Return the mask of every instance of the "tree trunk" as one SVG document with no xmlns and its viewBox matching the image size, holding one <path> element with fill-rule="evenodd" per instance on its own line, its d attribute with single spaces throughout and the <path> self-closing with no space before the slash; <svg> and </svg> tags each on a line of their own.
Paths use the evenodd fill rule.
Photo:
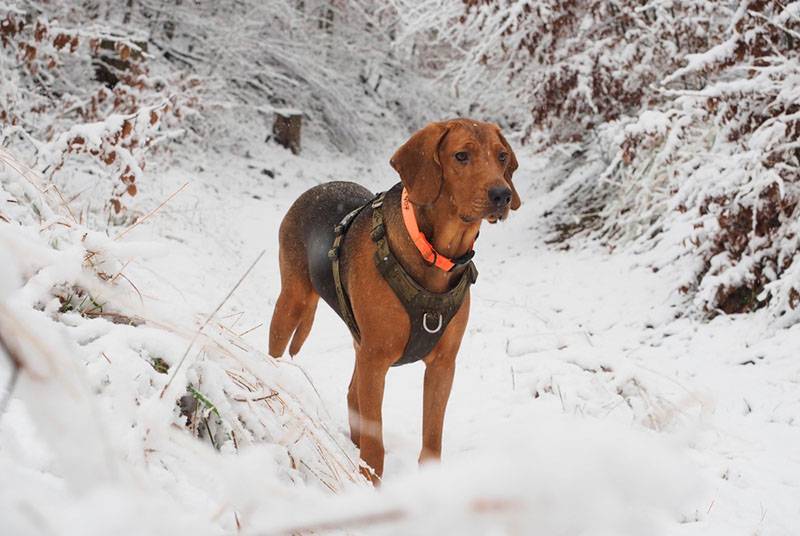
<svg viewBox="0 0 800 536">
<path fill-rule="evenodd" d="M 290 149 L 294 155 L 300 154 L 301 127 L 302 121 L 302 113 L 296 110 L 276 110 L 273 127 L 273 134 L 277 143 L 284 147 Z"/>
</svg>

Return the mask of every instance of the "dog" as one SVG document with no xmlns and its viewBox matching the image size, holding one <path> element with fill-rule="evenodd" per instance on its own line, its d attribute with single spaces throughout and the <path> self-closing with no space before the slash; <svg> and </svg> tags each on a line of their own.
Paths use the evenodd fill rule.
<svg viewBox="0 0 800 536">
<path fill-rule="evenodd" d="M 291 357 L 299 352 L 311 329 L 320 296 L 348 323 L 354 338 L 355 364 L 347 395 L 351 439 L 360 450 L 363 474 L 377 485 L 383 475 L 382 405 L 386 375 L 391 366 L 421 359 L 425 364 L 423 404 L 423 433 L 420 463 L 441 458 L 443 421 L 454 375 L 456 356 L 467 325 L 470 305 L 469 286 L 477 275 L 470 258 L 483 220 L 496 224 L 522 205 L 511 178 L 519 165 L 512 149 L 497 125 L 462 118 L 429 124 L 411 136 L 389 160 L 402 182 L 379 197 L 353 182 L 334 182 L 318 185 L 303 193 L 289 209 L 279 228 L 279 259 L 281 288 L 270 323 L 269 354 L 276 358 L 283 355 L 288 344 Z M 444 306 L 439 303 L 448 295 L 452 298 Z"/>
</svg>

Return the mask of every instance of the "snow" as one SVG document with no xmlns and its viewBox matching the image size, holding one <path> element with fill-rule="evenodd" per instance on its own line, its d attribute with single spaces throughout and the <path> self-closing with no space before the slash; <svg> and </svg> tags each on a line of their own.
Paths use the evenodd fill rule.
<svg viewBox="0 0 800 536">
<path fill-rule="evenodd" d="M 687 65 L 677 70 L 664 79 L 661 83 L 665 85 L 689 73 L 713 66 L 713 65 L 724 61 L 734 54 L 739 40 L 742 37 L 735 33 L 733 37 L 700 54 L 689 54 L 685 56 Z"/>
<path fill-rule="evenodd" d="M 659 134 L 663 135 L 667 130 L 670 123 L 668 116 L 661 112 L 654 110 L 647 110 L 640 115 L 636 123 L 630 124 L 625 127 L 625 133 L 630 135 L 643 134 Z"/>
<path fill-rule="evenodd" d="M 374 2 L 133 2 L 123 10 L 110 3 L 1 2 L 0 60 L 0 205 L 0 534 L 294 534 L 795 535 L 800 521 L 800 369 L 796 357 L 800 324 L 800 230 L 797 186 L 800 68 L 796 51 L 800 2 L 575 2 L 517 0 L 483 3 L 450 0 Z M 379 490 L 364 481 L 349 433 L 345 395 L 354 362 L 348 329 L 323 303 L 310 338 L 296 359 L 267 357 L 267 327 L 278 292 L 277 231 L 282 216 L 301 192 L 326 180 L 354 180 L 377 192 L 398 180 L 387 158 L 415 130 L 431 120 L 464 115 L 499 123 L 521 160 L 515 181 L 524 205 L 504 223 L 483 228 L 475 257 L 480 273 L 445 424 L 443 463 L 419 467 L 423 365 L 391 369 L 384 407 L 386 471 Z M 143 41 L 149 48 L 112 90 L 96 79 L 96 39 L 111 40 L 121 61 Z M 274 112 L 303 112 L 302 156 L 267 143 Z"/>
<path fill-rule="evenodd" d="M 40 226 L 20 199 L 20 178 L 8 169 L 0 176 L 1 212 L 14 222 L 0 225 L 0 250 L 3 274 L 2 334 L 29 334 L 26 368 L 0 421 L 0 518 L 8 534 L 231 534 L 279 534 L 335 527 L 352 534 L 485 534 L 793 534 L 800 517 L 800 428 L 800 374 L 795 355 L 800 328 L 776 329 L 766 314 L 722 316 L 708 322 L 676 315 L 684 303 L 674 291 L 683 263 L 649 269 L 658 253 L 622 249 L 610 255 L 596 246 L 560 250 L 547 245 L 543 212 L 558 201 L 564 190 L 550 190 L 545 160 L 523 156 L 516 181 L 524 206 L 503 224 L 485 227 L 476 248 L 480 279 L 474 290 L 470 324 L 461 349 L 445 427 L 443 464 L 417 468 L 421 423 L 422 365 L 391 370 L 383 409 L 387 459 L 384 483 L 376 492 L 357 475 L 355 450 L 349 443 L 345 395 L 353 360 L 347 329 L 331 311 L 321 305 L 309 341 L 296 359 L 273 361 L 265 355 L 268 322 L 278 291 L 276 228 L 289 205 L 304 189 L 331 178 L 355 178 L 374 191 L 389 187 L 396 179 L 384 158 L 368 163 L 333 156 L 312 145 L 304 157 L 267 145 L 252 145 L 245 156 L 200 154 L 152 171 L 160 177 L 136 199 L 140 210 L 148 212 L 187 180 L 190 185 L 160 211 L 117 242 L 76 226 Z M 48 305 L 48 297 L 63 284 L 82 284 L 108 301 L 107 311 L 147 320 L 143 325 L 121 324 Z M 262 249 L 267 253 L 210 325 L 163 400 L 158 396 L 167 379 L 150 364 L 155 356 L 174 368 L 196 330 Z M 202 432 L 203 441 L 192 437 L 174 404 L 188 382 L 198 388 L 216 408 L 206 411 L 219 452 Z M 130 282 L 99 283 L 83 261 L 88 249 L 111 274 L 122 270 Z M 278 391 L 286 406 L 272 410 L 262 398 Z M 10 368 L 3 357 L 0 380 L 5 386 Z M 241 371 L 240 384 L 231 381 L 233 370 Z"/>
</svg>

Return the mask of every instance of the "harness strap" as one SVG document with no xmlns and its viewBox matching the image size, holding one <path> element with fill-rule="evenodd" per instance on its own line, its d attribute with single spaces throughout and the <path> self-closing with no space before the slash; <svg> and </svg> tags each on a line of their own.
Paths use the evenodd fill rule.
<svg viewBox="0 0 800 536">
<path fill-rule="evenodd" d="M 372 200 L 347 214 L 335 228 L 335 237 L 328 255 L 332 262 L 332 269 L 340 313 L 356 341 L 360 342 L 360 332 L 355 319 L 351 304 L 343 285 L 340 263 L 340 249 L 347 231 L 355 218 L 369 205 L 372 209 L 372 222 L 371 239 L 376 244 L 375 263 L 382 276 L 392 289 L 408 314 L 411 327 L 408 340 L 401 357 L 393 366 L 415 362 L 427 356 L 433 349 L 441 338 L 450 322 L 462 305 L 470 286 L 476 282 L 478 273 L 472 260 L 472 251 L 453 264 L 463 263 L 467 265 L 454 289 L 444 293 L 433 293 L 423 288 L 406 272 L 389 248 L 383 212 L 385 193 L 381 193 Z"/>
<path fill-rule="evenodd" d="M 348 213 L 334 229 L 335 237 L 331 248 L 328 253 L 328 257 L 332 262 L 332 272 L 340 311 L 342 317 L 349 329 L 356 342 L 360 342 L 360 331 L 354 316 L 351 303 L 347 295 L 341 278 L 340 255 L 340 249 L 346 233 L 356 216 L 365 208 L 370 205 L 370 201 Z"/>
<path fill-rule="evenodd" d="M 446 293 L 433 293 L 420 286 L 403 268 L 391 251 L 387 240 L 382 208 L 384 196 L 383 194 L 372 203 L 373 211 L 373 223 L 371 237 L 376 244 L 375 262 L 377 267 L 404 307 L 409 317 L 411 328 L 408 341 L 401 357 L 393 366 L 415 362 L 427 356 L 437 344 L 452 319 L 461 307 L 469 288 L 477 279 L 478 272 L 473 263 L 468 260 L 468 265 L 455 287 Z"/>
</svg>

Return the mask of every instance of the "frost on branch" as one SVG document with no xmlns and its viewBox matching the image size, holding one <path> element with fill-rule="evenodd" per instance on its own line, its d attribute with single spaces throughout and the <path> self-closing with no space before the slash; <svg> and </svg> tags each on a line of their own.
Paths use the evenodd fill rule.
<svg viewBox="0 0 800 536">
<path fill-rule="evenodd" d="M 419 7 L 408 1 L 401 13 L 406 30 L 400 37 L 423 51 L 419 56 L 445 56 L 444 49 L 457 59 L 430 66 L 432 74 L 447 77 L 463 107 L 472 114 L 501 120 L 522 134 L 523 140 L 535 140 L 543 129 L 547 143 L 581 141 L 591 136 L 594 128 L 638 111 L 656 102 L 658 95 L 653 86 L 667 73 L 681 65 L 682 54 L 705 50 L 725 28 L 715 3 L 700 1 L 642 3 L 636 0 L 593 1 L 587 2 L 555 0 L 451 1 L 441 0 Z"/>
<path fill-rule="evenodd" d="M 36 168 L 54 182 L 68 160 L 80 154 L 82 162 L 91 162 L 110 176 L 105 201 L 114 214 L 119 214 L 125 207 L 124 199 L 137 195 L 147 158 L 163 141 L 175 138 L 200 106 L 197 90 L 199 83 L 195 77 L 171 72 L 153 76 L 147 63 L 148 56 L 137 41 L 122 32 L 68 24 L 74 16 L 80 21 L 80 10 L 77 14 L 64 7 L 50 6 L 50 13 L 32 13 L 24 10 L 8 12 L 0 23 L 0 65 L 5 77 L 0 86 L 0 145 L 9 146 L 36 161 Z M 97 76 L 101 69 L 107 76 Z"/>
<path fill-rule="evenodd" d="M 796 4 L 754 1 L 710 3 L 652 3 L 642 10 L 627 2 L 608 2 L 605 25 L 592 18 L 597 11 L 560 7 L 522 9 L 517 20 L 535 15 L 546 20 L 534 42 L 548 44 L 548 50 L 520 46 L 526 55 L 538 49 L 542 73 L 529 68 L 531 80 L 568 73 L 573 81 L 550 92 L 548 82 L 531 82 L 538 104 L 532 123 L 546 127 L 546 143 L 561 140 L 578 126 L 583 138 L 566 137 L 574 143 L 559 145 L 563 156 L 554 157 L 573 171 L 566 200 L 556 211 L 554 221 L 562 239 L 586 231 L 611 247 L 635 241 L 640 249 L 661 248 L 670 258 L 654 261 L 657 269 L 680 257 L 694 258 L 689 272 L 677 286 L 692 299 L 693 309 L 706 315 L 744 312 L 766 307 L 786 325 L 800 320 L 800 288 L 795 261 L 798 254 L 798 216 L 800 149 L 800 68 L 797 47 L 800 25 Z M 560 28 L 568 23 L 585 41 L 574 51 Z M 472 13 L 486 22 L 503 18 L 481 3 Z M 634 25 L 622 43 L 615 40 L 629 23 Z M 590 80 L 607 82 L 597 98 L 598 85 Z M 546 103 L 547 95 L 553 95 L 558 103 Z M 560 65 L 554 75 L 550 64 Z"/>
</svg>

